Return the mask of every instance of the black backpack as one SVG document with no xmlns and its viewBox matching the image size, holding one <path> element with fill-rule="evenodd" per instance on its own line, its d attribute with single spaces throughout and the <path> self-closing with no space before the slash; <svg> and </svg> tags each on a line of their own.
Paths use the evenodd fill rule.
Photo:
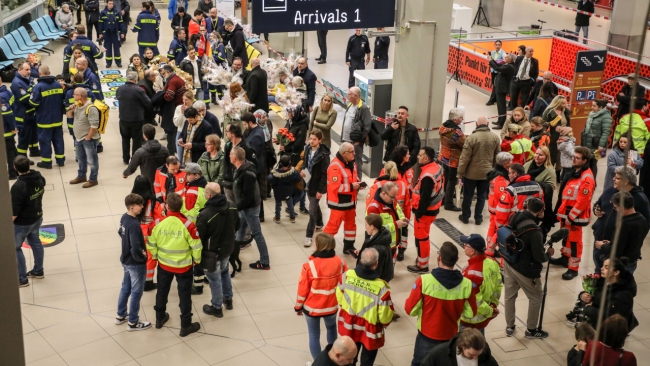
<svg viewBox="0 0 650 366">
<path fill-rule="evenodd" d="M 519 253 L 524 249 L 524 243 L 520 238 L 524 233 L 536 230 L 542 230 L 532 219 L 527 219 L 520 222 L 524 224 L 519 230 L 515 230 L 511 225 L 511 221 L 508 225 L 501 226 L 497 231 L 497 250 L 501 256 L 509 263 L 514 263 L 517 261 Z"/>
</svg>

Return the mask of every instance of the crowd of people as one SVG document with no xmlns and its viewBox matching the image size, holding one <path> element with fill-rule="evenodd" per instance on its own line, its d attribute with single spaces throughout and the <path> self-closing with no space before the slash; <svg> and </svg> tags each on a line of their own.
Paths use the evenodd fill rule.
<svg viewBox="0 0 650 366">
<path fill-rule="evenodd" d="M 193 18 L 186 13 L 188 3 L 169 2 L 169 15 L 175 35 L 166 57 L 175 63 L 157 63 L 160 17 L 152 2 L 144 2 L 132 30 L 138 34 L 139 53 L 130 57 L 125 84 L 116 90 L 125 179 L 140 169 L 131 193 L 125 197 L 126 212 L 120 220 L 124 277 L 118 300 L 116 324 L 126 324 L 129 331 L 146 330 L 154 325 L 138 318 L 142 292 L 155 291 L 156 329 L 168 322 L 167 304 L 171 283 L 177 279 L 182 337 L 198 331 L 201 324 L 192 321 L 192 294 L 201 294 L 208 282 L 212 298 L 201 311 L 218 318 L 235 307 L 231 278 L 243 269 L 238 255 L 255 241 L 260 258 L 247 266 L 254 270 L 270 270 L 271 261 L 263 231 L 265 199 L 274 198 L 273 222 L 281 225 L 283 203 L 291 225 L 299 212 L 309 216 L 304 245 L 315 249 L 300 273 L 294 311 L 306 319 L 313 365 L 372 365 L 387 336 L 390 323 L 401 316 L 395 312 L 388 283 L 395 277 L 395 262 L 404 260 L 412 224 L 417 257 L 407 270 L 419 274 L 404 305 L 407 314 L 418 318 L 412 365 L 497 365 L 483 334 L 489 322 L 500 314 L 499 301 L 503 291 L 507 337 L 515 335 L 515 305 L 520 288 L 529 300 L 524 337 L 540 340 L 549 336 L 540 322 L 543 293 L 541 275 L 544 263 L 568 268 L 561 278 L 568 281 L 577 277 L 583 250 L 583 231 L 594 214 L 594 262 L 601 279 L 593 292 L 581 292 L 566 320 L 576 327 L 577 344 L 569 355 L 569 365 L 587 364 L 592 347 L 601 365 L 619 354 L 632 366 L 635 355 L 622 350 L 626 335 L 638 325 L 632 307 L 636 289 L 634 275 L 650 222 L 650 210 L 643 184 L 650 186 L 650 169 L 643 159 L 650 127 L 647 100 L 630 95 L 636 76 L 621 90 L 612 150 L 607 158 L 604 191 L 593 205 L 597 160 L 606 156 L 612 119 L 606 100 L 595 100 L 579 145 L 570 126 L 570 108 L 547 71 L 538 82 L 539 69 L 531 47 L 522 47 L 516 59 L 502 50 L 500 40 L 489 57 L 495 87 L 488 104 L 498 104 L 500 136 L 491 131 L 487 117 L 479 117 L 471 135 L 463 133 L 464 110 L 453 108 L 439 130 L 441 149 L 422 146 L 417 127 L 409 121 L 409 107 L 399 106 L 396 119 L 379 135 L 385 142 L 384 167 L 371 186 L 362 181 L 362 154 L 370 136 L 372 115 L 357 86 L 349 87 L 338 149 L 333 151 L 331 130 L 337 118 L 333 95 L 316 96 L 316 78 L 304 57 L 297 58 L 295 67 L 270 75 L 259 58 L 249 59 L 241 25 L 218 16 L 211 0 L 200 0 Z M 69 182 L 88 188 L 98 185 L 102 127 L 105 117 L 97 62 L 106 52 L 106 67 L 122 66 L 120 50 L 129 22 L 129 2 L 109 0 L 101 13 L 89 0 L 85 6 L 89 38 L 82 24 L 73 29 L 70 7 L 62 7 L 56 23 L 70 32 L 62 74 L 54 77 L 47 65 L 21 64 L 9 88 L 0 84 L 10 180 L 16 180 L 11 189 L 20 287 L 44 277 L 42 244 L 38 238 L 45 180 L 27 156 L 42 158 L 35 166 L 44 169 L 65 165 L 62 117 L 66 114 L 79 166 L 78 175 Z M 490 218 L 487 237 L 475 233 L 459 238 L 469 265 L 458 271 L 459 248 L 451 242 L 442 242 L 434 258 L 436 265 L 431 270 L 431 226 L 442 209 L 458 213 L 460 222 L 481 225 L 486 201 Z M 301 102 L 285 110 L 287 125 L 274 136 L 269 109 L 289 86 L 300 90 Z M 356 31 L 347 50 L 351 73 L 369 62 L 369 40 Z M 213 84 L 204 77 L 208 63 L 226 66 L 235 79 L 227 85 Z M 543 244 L 557 222 L 569 232 L 557 257 Z M 208 109 L 225 99 L 247 102 L 245 110 L 225 114 L 222 122 Z M 356 245 L 358 195 L 366 189 L 365 241 Z M 357 260 L 352 270 L 336 252 L 335 237 L 343 224 L 343 254 Z M 26 240 L 33 250 L 34 267 L 28 272 L 20 245 Z M 501 237 L 505 228 L 523 244 L 515 253 Z M 373 60 L 382 67 L 387 44 L 380 39 Z M 159 114 L 167 147 L 156 140 L 155 115 Z M 605 310 L 598 343 L 593 342 L 599 309 Z M 325 324 L 328 346 L 322 349 L 320 342 L 320 318 Z M 96 24 L 105 52 L 92 42 L 92 28 Z M 324 216 L 320 202 L 323 197 L 330 213 Z M 617 211 L 623 216 L 619 228 L 616 223 Z M 621 232 L 617 245 L 613 243 L 616 230 Z"/>
</svg>

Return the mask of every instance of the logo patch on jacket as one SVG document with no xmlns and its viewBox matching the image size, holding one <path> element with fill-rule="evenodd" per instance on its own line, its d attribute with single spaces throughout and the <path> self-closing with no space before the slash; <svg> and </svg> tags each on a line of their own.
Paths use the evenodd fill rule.
<svg viewBox="0 0 650 366">
<path fill-rule="evenodd" d="M 588 195 L 589 194 L 589 190 L 585 188 L 583 191 L 584 196 L 585 195 Z"/>
<path fill-rule="evenodd" d="M 338 180 L 338 176 L 337 178 L 336 176 L 332 178 L 333 183 L 334 182 L 337 182 Z"/>
</svg>

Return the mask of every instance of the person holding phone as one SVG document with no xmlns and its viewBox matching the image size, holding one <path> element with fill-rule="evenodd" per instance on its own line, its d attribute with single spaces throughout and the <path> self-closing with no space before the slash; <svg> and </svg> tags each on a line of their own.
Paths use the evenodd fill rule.
<svg viewBox="0 0 650 366">
<path fill-rule="evenodd" d="M 500 65 L 505 64 L 505 58 L 506 54 L 502 47 L 502 41 L 497 39 L 494 43 L 495 47 L 494 51 L 488 53 L 489 59 Z M 495 81 L 496 77 L 500 72 L 490 67 L 491 80 L 492 82 L 492 91 L 489 99 L 486 105 L 491 106 L 495 104 L 497 95 L 496 94 Z"/>
</svg>

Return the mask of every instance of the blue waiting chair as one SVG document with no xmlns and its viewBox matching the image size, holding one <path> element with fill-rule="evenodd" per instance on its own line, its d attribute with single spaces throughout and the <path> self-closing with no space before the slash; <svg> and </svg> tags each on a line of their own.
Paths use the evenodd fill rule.
<svg viewBox="0 0 650 366">
<path fill-rule="evenodd" d="M 0 62 L 0 68 L 3 68 L 11 64 L 13 64 L 13 60 L 6 60 L 8 61 L 4 61 Z"/>
<path fill-rule="evenodd" d="M 53 22 L 51 17 L 46 15 L 40 18 L 47 26 L 51 32 L 60 34 L 61 36 L 65 34 L 66 32 L 57 27 L 55 23 Z"/>
<path fill-rule="evenodd" d="M 44 39 L 56 39 L 62 36 L 65 32 L 60 30 L 54 31 L 50 30 L 43 18 L 39 18 L 30 23 L 30 24 L 39 37 L 39 38 Z"/>
<path fill-rule="evenodd" d="M 9 44 L 11 48 L 14 53 L 18 52 L 22 52 L 30 54 L 35 52 L 39 50 L 38 49 L 37 47 L 29 47 L 22 42 L 20 42 L 16 39 L 14 35 L 10 33 L 4 36 L 3 39 Z"/>
<path fill-rule="evenodd" d="M 29 54 L 31 52 L 28 52 L 18 51 L 17 48 L 13 47 L 10 46 L 5 38 L 0 38 L 0 48 L 4 53 L 7 58 L 7 59 L 11 59 L 26 58 Z"/>
<path fill-rule="evenodd" d="M 25 27 L 21 26 L 18 29 L 11 33 L 14 37 L 19 45 L 21 45 L 21 42 L 29 47 L 36 48 L 40 51 L 42 50 L 50 55 L 53 51 L 45 47 L 49 44 L 49 41 L 35 41 L 33 40 Z"/>
<path fill-rule="evenodd" d="M 37 38 L 34 40 L 42 41 L 49 40 L 53 40 L 59 38 L 59 36 L 57 35 L 53 35 L 45 33 L 37 21 L 33 21 L 26 25 L 26 27 L 31 36 L 32 34 L 32 39 Z"/>
</svg>

